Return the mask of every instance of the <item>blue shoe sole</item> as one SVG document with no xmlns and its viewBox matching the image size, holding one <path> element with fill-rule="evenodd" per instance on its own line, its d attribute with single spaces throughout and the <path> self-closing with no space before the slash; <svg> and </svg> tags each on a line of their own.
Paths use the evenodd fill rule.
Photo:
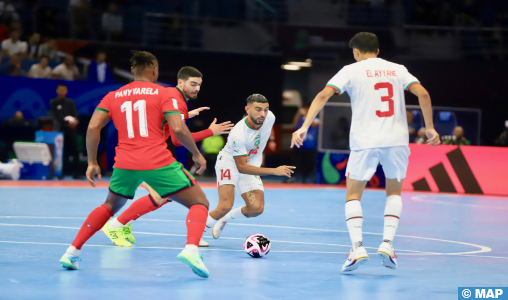
<svg viewBox="0 0 508 300">
<path fill-rule="evenodd" d="M 194 266 L 191 262 L 186 259 L 186 257 L 180 255 L 176 257 L 183 263 L 189 266 L 195 274 L 203 278 L 207 278 L 209 277 L 209 273 L 204 270 L 201 269 Z"/>
<path fill-rule="evenodd" d="M 393 269 L 397 269 L 397 265 L 395 263 L 391 258 L 389 254 L 383 251 L 378 251 L 377 253 L 379 257 L 380 257 L 382 261 L 382 265 L 387 268 Z"/>
</svg>

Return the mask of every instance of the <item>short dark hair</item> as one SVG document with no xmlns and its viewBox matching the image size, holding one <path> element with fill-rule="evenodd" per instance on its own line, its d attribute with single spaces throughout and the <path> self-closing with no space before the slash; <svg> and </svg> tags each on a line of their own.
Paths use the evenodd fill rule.
<svg viewBox="0 0 508 300">
<path fill-rule="evenodd" d="M 177 79 L 187 80 L 191 77 L 198 77 L 202 78 L 203 76 L 201 72 L 195 68 L 190 66 L 186 66 L 182 68 L 179 71 L 177 75 Z"/>
<path fill-rule="evenodd" d="M 351 39 L 349 43 L 349 47 L 352 49 L 357 49 L 362 53 L 377 53 L 377 52 L 379 48 L 379 42 L 377 37 L 374 33 L 366 32 L 361 32 L 359 33 L 358 33 Z"/>
<path fill-rule="evenodd" d="M 42 55 L 39 60 L 39 61 L 43 59 L 44 58 L 48 59 L 48 62 L 50 60 L 48 56 L 46 55 Z"/>
<path fill-rule="evenodd" d="M 265 96 L 264 96 L 260 94 L 252 94 L 246 100 L 248 105 L 255 102 L 262 103 L 268 103 L 268 101 Z"/>
<path fill-rule="evenodd" d="M 136 72 L 138 73 L 142 73 L 145 69 L 145 68 L 149 66 L 154 65 L 158 62 L 156 58 L 152 53 L 145 51 L 131 50 L 132 57 L 130 58 L 131 67 L 137 69 Z"/>
<path fill-rule="evenodd" d="M 61 83 L 57 85 L 57 89 L 59 87 L 66 87 L 67 89 L 67 85 L 63 83 Z"/>
</svg>

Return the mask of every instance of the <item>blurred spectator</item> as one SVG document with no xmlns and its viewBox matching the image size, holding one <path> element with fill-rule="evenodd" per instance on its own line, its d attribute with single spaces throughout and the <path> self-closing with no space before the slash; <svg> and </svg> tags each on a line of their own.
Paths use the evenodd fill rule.
<svg viewBox="0 0 508 300">
<path fill-rule="evenodd" d="M 117 5 L 114 3 L 110 3 L 109 6 L 108 11 L 102 15 L 102 29 L 105 33 L 108 41 L 113 39 L 116 40 L 121 39 L 122 30 L 123 26 L 123 16 L 118 13 L 117 9 Z"/>
<path fill-rule="evenodd" d="M 409 140 L 411 141 L 415 139 L 417 135 L 417 130 L 418 130 L 420 126 L 414 121 L 414 115 L 413 111 L 409 110 L 406 111 L 408 127 L 409 136 Z"/>
<path fill-rule="evenodd" d="M 18 20 L 19 16 L 16 11 L 14 5 L 13 5 L 11 0 L 0 0 L 0 23 L 3 22 L 4 24 L 8 24 L 13 20 Z"/>
<path fill-rule="evenodd" d="M 0 75 L 17 76 L 25 76 L 26 72 L 22 69 L 21 61 L 21 57 L 20 54 L 16 54 L 12 55 L 8 63 L 0 66 Z"/>
<path fill-rule="evenodd" d="M 27 47 L 27 43 L 20 40 L 20 31 L 18 30 L 11 30 L 10 34 L 10 38 L 3 41 L 1 45 L 2 45 L 2 50 L 4 55 L 8 57 L 9 57 L 15 54 L 19 54 L 23 56 L 26 55 Z"/>
<path fill-rule="evenodd" d="M 71 80 L 76 80 L 80 79 L 80 75 L 78 70 L 77 68 L 74 64 L 74 59 L 73 55 L 69 54 L 70 55 L 67 55 L 63 63 L 60 64 L 52 70 L 52 78 L 58 79 Z"/>
<path fill-rule="evenodd" d="M 22 111 L 16 111 L 12 118 L 6 119 L 3 120 L 3 125 L 16 126 L 24 126 L 33 127 L 34 125 L 34 121 L 30 119 L 25 119 Z"/>
<path fill-rule="evenodd" d="M 65 84 L 59 84 L 56 91 L 57 94 L 57 98 L 50 100 L 51 115 L 55 118 L 56 123 L 55 126 L 55 130 L 64 132 L 64 173 L 66 170 L 66 164 L 69 168 L 69 162 L 73 164 L 72 172 L 68 172 L 68 174 L 78 175 L 79 165 L 79 156 L 77 142 L 77 137 L 78 113 L 73 99 L 67 98 L 68 89 Z"/>
<path fill-rule="evenodd" d="M 103 83 L 110 83 L 114 82 L 111 72 L 110 67 L 106 63 L 106 54 L 103 50 L 97 54 L 96 61 L 91 62 L 88 68 L 88 80 Z"/>
<path fill-rule="evenodd" d="M 501 146 L 507 147 L 508 145 L 508 121 L 505 121 L 505 126 L 504 130 L 496 140 L 495 143 L 496 145 Z"/>
<path fill-rule="evenodd" d="M 55 39 L 50 39 L 40 47 L 39 53 L 39 57 L 44 56 L 49 57 L 47 58 L 51 61 L 58 61 L 60 60 L 58 54 L 57 46 L 56 41 Z"/>
<path fill-rule="evenodd" d="M 316 183 L 315 172 L 315 168 L 317 160 L 317 147 L 319 127 L 320 120 L 317 117 L 312 123 L 307 133 L 307 135 L 301 147 L 292 149 L 291 158 L 293 166 L 295 166 L 302 178 L 302 183 L 306 183 L 307 178 L 310 178 L 310 183 Z M 298 130 L 303 124 L 308 113 L 309 105 L 304 105 L 296 114 L 292 123 L 295 125 L 295 130 Z M 294 176 L 286 182 L 291 183 L 296 181 L 296 177 Z"/>
<path fill-rule="evenodd" d="M 92 19 L 91 12 L 91 5 L 90 0 L 70 0 L 69 5 L 69 15 L 71 27 L 71 36 L 74 40 L 74 38 L 90 39 L 95 39 L 95 33 L 93 29 Z"/>
<path fill-rule="evenodd" d="M 471 142 L 464 137 L 464 131 L 462 127 L 461 126 L 457 126 L 454 130 L 453 132 L 453 136 L 444 136 L 442 139 L 442 144 L 455 145 L 471 145 Z"/>
<path fill-rule="evenodd" d="M 49 67 L 49 60 L 46 56 L 42 56 L 44 57 L 41 57 L 40 62 L 37 64 L 32 65 L 27 75 L 27 77 L 34 78 L 51 78 L 51 67 Z"/>
<path fill-rule="evenodd" d="M 30 59 L 34 59 L 38 58 L 41 46 L 41 37 L 39 33 L 34 33 L 30 38 L 28 44 L 27 50 L 28 58 Z"/>
<path fill-rule="evenodd" d="M 9 38 L 9 31 L 8 27 L 1 23 L 0 24 L 0 42 L 3 42 L 4 40 Z"/>
<path fill-rule="evenodd" d="M 418 144 L 426 144 L 428 139 L 426 135 L 425 128 L 426 127 L 423 127 L 418 130 L 418 132 L 417 136 L 414 141 L 414 142 Z"/>
</svg>

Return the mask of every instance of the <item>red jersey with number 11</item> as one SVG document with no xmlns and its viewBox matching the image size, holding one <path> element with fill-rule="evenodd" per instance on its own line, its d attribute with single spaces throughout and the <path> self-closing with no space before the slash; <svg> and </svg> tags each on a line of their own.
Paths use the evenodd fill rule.
<svg viewBox="0 0 508 300">
<path fill-rule="evenodd" d="M 164 115 L 181 113 L 175 108 L 169 92 L 163 87 L 147 81 L 135 81 L 115 91 L 111 92 L 103 98 L 97 109 L 106 112 L 118 130 L 118 144 L 116 148 L 115 168 L 134 170 L 151 170 L 167 166 L 175 161 L 165 142 L 162 130 Z"/>
</svg>

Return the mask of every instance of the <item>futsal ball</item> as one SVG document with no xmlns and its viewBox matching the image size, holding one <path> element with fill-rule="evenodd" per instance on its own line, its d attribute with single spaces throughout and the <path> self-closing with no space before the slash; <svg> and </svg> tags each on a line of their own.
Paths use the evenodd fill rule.
<svg viewBox="0 0 508 300">
<path fill-rule="evenodd" d="M 269 239 L 265 236 L 261 234 L 253 234 L 246 238 L 244 245 L 244 249 L 246 253 L 250 256 L 254 258 L 260 258 L 267 255 L 271 248 L 271 243 Z"/>
</svg>

